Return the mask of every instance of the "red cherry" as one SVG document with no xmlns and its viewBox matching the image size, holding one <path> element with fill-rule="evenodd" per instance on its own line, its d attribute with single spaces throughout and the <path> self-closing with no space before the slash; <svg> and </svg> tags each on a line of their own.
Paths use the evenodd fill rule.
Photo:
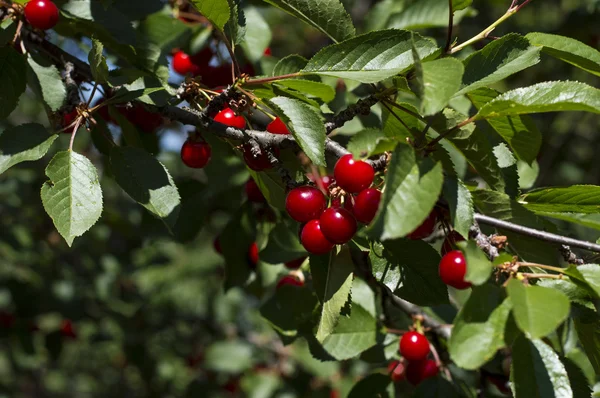
<svg viewBox="0 0 600 398">
<path fill-rule="evenodd" d="M 250 202 L 260 203 L 264 203 L 266 200 L 260 189 L 254 179 L 250 178 L 245 185 L 245 192 L 247 197 Z"/>
<path fill-rule="evenodd" d="M 257 264 L 258 264 L 259 258 L 259 252 L 257 244 L 254 241 L 249 248 L 248 253 L 248 258 L 249 264 L 252 269 L 255 269 Z"/>
<path fill-rule="evenodd" d="M 403 357 L 409 361 L 420 361 L 425 360 L 430 351 L 430 347 L 429 342 L 425 336 L 415 331 L 411 331 L 404 334 L 400 340 L 400 353 Z"/>
<path fill-rule="evenodd" d="M 203 77 L 203 81 L 206 85 L 210 87 L 227 86 L 233 83 L 232 82 L 231 65 L 223 65 L 218 67 L 208 66 L 200 71 L 200 73 Z"/>
<path fill-rule="evenodd" d="M 445 239 L 442 245 L 441 249 L 441 253 L 443 256 L 452 251 L 456 249 L 456 243 L 466 240 L 457 232 L 453 230 Z"/>
<path fill-rule="evenodd" d="M 444 283 L 457 289 L 462 290 L 471 287 L 471 283 L 464 280 L 466 274 L 467 268 L 466 260 L 462 252 L 458 250 L 454 250 L 443 256 L 439 265 L 439 275 Z"/>
<path fill-rule="evenodd" d="M 373 220 L 377 212 L 381 198 L 381 192 L 373 187 L 362 191 L 354 198 L 353 213 L 356 219 L 361 223 L 368 224 Z"/>
<path fill-rule="evenodd" d="M 372 184 L 374 177 L 374 170 L 371 165 L 361 160 L 354 160 L 352 154 L 348 154 L 341 157 L 336 164 L 334 168 L 334 174 L 337 184 L 346 191 L 352 193 L 357 193 L 367 188 Z"/>
<path fill-rule="evenodd" d="M 192 72 L 195 75 L 201 75 L 209 69 L 209 65 L 214 55 L 213 51 L 210 47 L 206 47 L 202 49 L 202 50 L 195 54 L 190 56 L 190 59 L 195 68 Z"/>
<path fill-rule="evenodd" d="M 287 262 L 284 264 L 286 268 L 294 270 L 300 268 L 304 262 L 306 258 L 307 257 L 302 257 L 288 262 Z"/>
<path fill-rule="evenodd" d="M 133 124 L 140 128 L 143 132 L 150 133 L 155 130 L 163 124 L 163 119 L 161 115 L 156 113 L 150 112 L 142 105 L 136 104 L 131 108 L 120 108 L 120 112 Z"/>
<path fill-rule="evenodd" d="M 264 55 L 266 56 L 270 56 L 272 55 L 272 51 L 270 47 L 267 47 L 264 51 Z"/>
<path fill-rule="evenodd" d="M 284 135 L 290 134 L 290 133 L 287 127 L 283 121 L 278 117 L 277 118 L 272 121 L 272 122 L 268 124 L 267 129 L 267 131 L 273 134 L 277 134 Z"/>
<path fill-rule="evenodd" d="M 307 222 L 319 218 L 325 209 L 326 207 L 326 199 L 322 192 L 316 188 L 309 186 L 303 186 L 292 189 L 286 197 L 286 210 L 292 219 L 299 222 Z"/>
<path fill-rule="evenodd" d="M 435 361 L 428 359 L 429 360 L 417 361 L 409 362 L 406 368 L 405 374 L 407 379 L 411 384 L 416 385 L 420 384 L 425 379 L 433 377 L 437 375 L 439 371 L 439 369 Z"/>
<path fill-rule="evenodd" d="M 206 142 L 202 142 L 192 141 L 188 139 L 183 145 L 181 151 L 181 159 L 185 165 L 191 168 L 202 168 L 206 166 L 210 160 L 211 156 L 211 146 Z"/>
<path fill-rule="evenodd" d="M 75 125 L 71 126 L 72 122 L 73 124 L 78 117 L 78 113 L 76 109 L 73 109 L 72 111 L 63 115 L 63 127 L 65 128 L 70 126 L 72 127 L 63 130 L 63 133 L 68 134 L 72 134 L 75 128 Z"/>
<path fill-rule="evenodd" d="M 289 285 L 294 286 L 301 287 L 305 284 L 302 281 L 291 275 L 286 275 L 278 281 L 276 288 L 278 289 L 285 285 Z"/>
<path fill-rule="evenodd" d="M 177 51 L 173 57 L 172 66 L 175 72 L 181 75 L 186 75 L 192 72 L 195 67 L 190 56 L 186 53 L 182 51 Z"/>
<path fill-rule="evenodd" d="M 404 378 L 405 367 L 403 363 L 397 360 L 393 360 L 395 361 L 390 362 L 387 368 L 389 374 L 393 382 L 397 382 L 403 380 Z"/>
<path fill-rule="evenodd" d="M 72 321 L 68 319 L 64 320 L 63 321 L 60 330 L 60 332 L 63 337 L 67 337 L 72 339 L 76 339 L 77 337 L 73 327 Z"/>
<path fill-rule="evenodd" d="M 59 11 L 56 5 L 51 0 L 31 0 L 26 5 L 24 10 L 27 21 L 35 28 L 43 30 L 47 30 L 53 28 L 58 23 L 59 17 Z"/>
<path fill-rule="evenodd" d="M 220 254 L 222 254 L 222 250 L 219 239 L 218 237 L 214 239 L 213 243 L 213 247 L 216 252 Z"/>
<path fill-rule="evenodd" d="M 332 250 L 335 245 L 325 237 L 321 231 L 319 220 L 311 220 L 303 227 L 301 234 L 301 242 L 305 249 L 310 253 L 318 255 L 325 254 Z"/>
<path fill-rule="evenodd" d="M 251 170 L 257 171 L 261 171 L 272 168 L 272 165 L 269 159 L 269 157 L 265 149 L 261 147 L 261 152 L 259 156 L 254 156 L 252 152 L 252 147 L 249 143 L 242 146 L 243 157 L 246 163 Z M 278 152 L 275 148 L 274 151 L 277 157 Z"/>
<path fill-rule="evenodd" d="M 333 389 L 330 391 L 329 398 L 340 398 L 340 392 L 339 394 L 338 390 Z"/>
<path fill-rule="evenodd" d="M 246 122 L 243 116 L 239 116 L 235 114 L 233 110 L 229 108 L 226 108 L 221 111 L 215 116 L 214 121 L 221 123 L 228 126 L 233 127 L 240 129 L 244 129 L 246 126 Z"/>
<path fill-rule="evenodd" d="M 321 230 L 324 236 L 329 240 L 337 244 L 343 244 L 351 240 L 356 232 L 357 228 L 356 218 L 347 210 L 343 208 L 339 208 L 331 207 L 324 211 L 319 220 L 320 220 Z"/>
<path fill-rule="evenodd" d="M 407 236 L 409 239 L 416 240 L 424 239 L 432 234 L 436 225 L 437 217 L 435 210 L 428 215 L 428 216 L 422 224 L 413 231 Z"/>
</svg>

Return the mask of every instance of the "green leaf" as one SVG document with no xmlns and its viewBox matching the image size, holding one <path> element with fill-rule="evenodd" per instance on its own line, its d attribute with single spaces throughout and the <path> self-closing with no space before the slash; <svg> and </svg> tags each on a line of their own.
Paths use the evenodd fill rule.
<svg viewBox="0 0 600 398">
<path fill-rule="evenodd" d="M 260 260 L 270 264 L 279 264 L 294 260 L 308 255 L 306 251 L 303 247 L 298 238 L 297 226 L 284 219 L 276 224 L 269 234 L 268 245 L 260 253 Z"/>
<path fill-rule="evenodd" d="M 504 333 L 506 322 L 510 313 L 512 302 L 506 298 L 503 302 L 498 288 L 485 285 L 481 287 L 474 287 L 468 300 L 457 315 L 449 342 L 449 352 L 452 360 L 462 368 L 472 370 L 478 369 L 494 357 L 497 350 L 505 346 Z"/>
<path fill-rule="evenodd" d="M 24 92 L 26 88 L 26 76 L 27 66 L 26 57 L 20 54 L 10 46 L 6 47 L 0 47 L 0 80 L 2 83 L 2 88 L 0 91 L 0 120 L 7 118 L 17 105 L 20 97 Z"/>
<path fill-rule="evenodd" d="M 132 147 L 143 148 L 143 142 L 139 131 L 135 125 L 129 121 L 129 119 L 119 110 L 113 107 L 109 107 L 109 113 L 110 117 L 114 120 L 119 127 L 121 127 L 122 135 L 125 144 Z"/>
<path fill-rule="evenodd" d="M 433 247 L 422 241 L 416 241 L 404 239 L 385 242 L 384 246 L 375 243 L 369 255 L 375 278 L 386 285 L 396 295 L 415 304 L 425 306 L 439 305 L 448 303 L 448 294 L 447 287 L 439 277 L 439 270 L 440 255 Z"/>
<path fill-rule="evenodd" d="M 348 144 L 347 149 L 353 154 L 355 158 L 365 157 L 369 157 L 377 154 L 381 154 L 387 151 L 393 151 L 398 142 L 387 137 L 383 131 L 373 128 L 368 128 L 357 133 L 352 136 Z"/>
<path fill-rule="evenodd" d="M 279 110 L 278 115 L 286 124 L 301 148 L 315 165 L 320 166 L 325 166 L 325 145 L 326 131 L 319 114 L 312 108 L 300 101 L 284 97 L 277 97 L 270 100 Z"/>
<path fill-rule="evenodd" d="M 274 84 L 292 89 L 300 92 L 304 94 L 309 96 L 318 98 L 322 100 L 326 103 L 332 101 L 335 97 L 335 91 L 332 87 L 322 83 L 309 80 L 301 79 L 287 79 L 278 81 Z"/>
<path fill-rule="evenodd" d="M 250 61 L 257 62 L 264 56 L 264 52 L 271 42 L 272 34 L 270 27 L 256 7 L 248 7 L 243 10 L 247 21 L 246 26 L 245 40 L 241 45 Z"/>
<path fill-rule="evenodd" d="M 293 337 L 297 336 L 302 326 L 310 321 L 318 303 L 316 295 L 307 287 L 300 287 L 285 285 L 275 290 L 275 294 L 264 303 L 259 310 L 261 314 L 277 332 L 285 336 Z"/>
<path fill-rule="evenodd" d="M 12 41 L 15 35 L 18 24 L 11 18 L 7 18 L 0 22 L 0 47 L 4 46 Z"/>
<path fill-rule="evenodd" d="M 487 123 L 505 140 L 514 152 L 516 156 L 529 164 L 535 161 L 541 147 L 542 141 L 542 135 L 531 118 L 525 114 L 521 116 L 509 116 L 498 118 L 486 119 Z M 483 87 L 471 92 L 467 96 L 476 108 L 480 109 L 486 104 L 501 94 L 492 89 Z"/>
<path fill-rule="evenodd" d="M 295 54 L 291 54 L 283 58 L 275 65 L 272 75 L 275 76 L 279 76 L 298 72 L 302 70 L 307 65 L 308 61 L 307 59 L 299 55 Z"/>
<path fill-rule="evenodd" d="M 553 332 L 567 317 L 569 313 L 570 305 L 568 298 L 562 292 L 549 288 L 538 286 L 525 286 L 519 281 L 513 279 L 508 284 L 507 288 L 508 294 L 513 304 L 513 313 L 518 326 L 529 338 L 541 338 Z"/>
<path fill-rule="evenodd" d="M 65 85 L 58 70 L 55 66 L 44 60 L 36 57 L 35 59 L 30 55 L 28 58 L 28 62 L 30 67 L 33 72 L 35 82 L 34 84 L 39 88 L 39 92 L 51 111 L 56 112 L 62 107 L 66 99 L 67 94 Z"/>
<path fill-rule="evenodd" d="M 472 0 L 452 0 L 452 7 L 454 11 L 456 11 L 461 10 L 466 8 L 472 4 Z"/>
<path fill-rule="evenodd" d="M 573 391 L 573 398 L 588 398 L 592 396 L 592 392 L 591 387 L 586 376 L 583 371 L 574 361 L 569 358 L 565 357 L 561 357 L 562 362 L 568 375 L 570 385 Z"/>
<path fill-rule="evenodd" d="M 350 316 L 341 316 L 337 325 L 331 334 L 326 337 L 323 342 L 323 348 L 332 356 L 337 360 L 344 360 L 356 357 L 361 353 L 376 344 L 377 326 L 376 319 L 366 310 L 361 306 L 353 303 Z"/>
<path fill-rule="evenodd" d="M 540 60 L 539 53 L 541 52 L 539 47 L 532 46 L 528 40 L 516 34 L 508 34 L 488 44 L 482 49 L 472 54 L 464 61 L 465 67 L 465 71 L 462 82 L 462 87 L 457 95 L 465 94 L 478 88 L 483 87 L 487 87 L 525 69 L 537 64 Z"/>
<path fill-rule="evenodd" d="M 41 191 L 42 202 L 45 210 L 52 219 L 55 226 L 70 247 L 74 238 L 82 235 L 94 225 L 100 217 L 103 203 L 102 192 L 96 169 L 92 163 L 84 156 L 70 151 L 63 151 L 57 153 L 47 166 L 46 173 L 50 180 L 43 184 Z"/>
<path fill-rule="evenodd" d="M 374 397 L 391 398 L 387 391 L 389 386 L 393 386 L 391 378 L 387 374 L 377 373 L 373 373 L 368 375 L 356 383 L 350 392 L 347 398 L 359 398 Z"/>
<path fill-rule="evenodd" d="M 149 153 L 142 149 L 130 147 L 113 147 L 110 153 L 110 164 L 115 180 L 128 195 L 156 216 L 163 220 L 170 231 L 177 220 L 180 203 L 180 196 L 172 178 L 165 167 Z"/>
<path fill-rule="evenodd" d="M 588 285 L 596 293 L 596 297 L 600 297 L 600 265 L 596 264 L 587 264 L 576 267 L 573 267 L 582 275 L 585 281 Z"/>
<path fill-rule="evenodd" d="M 465 280 L 469 281 L 476 285 L 482 285 L 488 280 L 493 270 L 492 264 L 486 255 L 477 245 L 476 241 L 469 240 L 463 250 L 468 265 Z"/>
<path fill-rule="evenodd" d="M 109 99 L 104 101 L 103 103 L 105 106 L 129 102 L 154 93 L 160 92 L 165 90 L 164 87 L 154 87 L 138 89 L 130 89 L 123 87 L 115 93 L 115 95 Z"/>
<path fill-rule="evenodd" d="M 466 186 L 463 181 L 457 178 L 450 177 L 446 177 L 444 181 L 443 190 L 443 195 L 448 203 L 450 210 L 451 223 L 455 230 L 462 236 L 468 236 L 469 230 L 473 224 L 474 212 L 473 199 L 470 191 Z"/>
<path fill-rule="evenodd" d="M 493 118 L 514 115 L 549 112 L 568 111 L 584 111 L 596 113 L 600 113 L 600 90 L 583 83 L 571 81 L 557 81 L 541 83 L 509 91 L 499 96 L 481 108 L 475 119 Z"/>
<path fill-rule="evenodd" d="M 172 15 L 160 13 L 154 13 L 141 21 L 138 27 L 138 30 L 143 37 L 161 48 L 170 48 L 174 47 L 183 40 L 189 37 L 190 31 L 187 25 L 172 17 Z M 121 2 L 116 4 L 121 4 Z"/>
<path fill-rule="evenodd" d="M 0 174 L 4 172 L 9 168 L 19 163 L 27 161 L 32 161 L 40 159 L 45 155 L 58 135 L 50 135 L 42 125 L 31 123 L 5 129 L 0 136 Z"/>
<path fill-rule="evenodd" d="M 519 202 L 532 211 L 548 212 L 552 213 L 569 212 L 586 214 L 587 213 L 600 213 L 600 186 L 588 185 L 576 185 L 568 187 L 542 188 L 530 191 L 519 198 Z"/>
<path fill-rule="evenodd" d="M 222 341 L 216 342 L 207 347 L 203 363 L 206 369 L 219 372 L 235 374 L 241 373 L 249 369 L 254 363 L 252 346 L 247 343 L 240 340 L 235 340 L 231 341 Z"/>
<path fill-rule="evenodd" d="M 443 177 L 441 163 L 434 164 L 429 159 L 417 164 L 414 151 L 409 145 L 399 144 L 392 155 L 392 159 L 389 165 L 385 188 L 378 213 L 369 229 L 371 236 L 385 240 L 393 239 L 405 236 L 413 231 L 427 218 L 438 199 L 442 189 Z"/>
<path fill-rule="evenodd" d="M 425 116 L 433 115 L 437 113 L 447 106 L 450 100 L 457 92 L 460 88 L 460 82 L 463 76 L 464 68 L 461 62 L 453 58 L 445 58 L 421 63 L 422 71 L 419 77 L 424 89 L 421 98 L 421 113 Z"/>
<path fill-rule="evenodd" d="M 420 0 L 411 3 L 401 11 L 392 15 L 386 27 L 406 29 L 420 29 L 434 27 L 447 27 L 449 19 L 449 6 L 447 1 L 433 0 Z M 454 23 L 457 24 L 466 16 L 472 15 L 471 10 L 460 10 L 454 14 Z"/>
<path fill-rule="evenodd" d="M 524 36 L 534 45 L 541 46 L 543 52 L 556 58 L 573 65 L 590 73 L 600 76 L 600 52 L 597 50 L 577 40 L 563 36 L 537 32 L 533 32 Z"/>
<path fill-rule="evenodd" d="M 541 340 L 535 340 L 531 341 L 521 336 L 515 342 L 512 348 L 511 385 L 515 398 L 562 398 L 573 397 L 573 394 L 566 369 L 555 352 Z"/>
<path fill-rule="evenodd" d="M 343 4 L 338 0 L 263 0 L 266 2 L 277 7 L 317 29 L 328 36 L 335 42 L 344 40 L 355 35 L 355 29 L 352 20 L 344 8 Z"/>
<path fill-rule="evenodd" d="M 412 38 L 414 34 L 414 45 L 420 58 L 424 59 L 434 53 L 438 49 L 434 42 L 413 32 L 398 30 L 384 30 L 361 35 L 338 44 L 331 45 L 322 49 L 313 57 L 302 71 L 303 74 L 315 74 L 355 80 L 364 83 L 375 83 L 408 70 L 414 63 L 412 53 Z"/>
<path fill-rule="evenodd" d="M 246 201 L 232 217 L 218 238 L 225 258 L 225 279 L 224 284 L 225 290 L 235 287 L 244 286 L 248 280 L 252 272 L 248 259 L 248 253 L 250 246 L 256 241 L 256 234 L 257 222 L 254 210 L 251 204 Z"/>
<path fill-rule="evenodd" d="M 460 398 L 465 396 L 458 391 L 454 384 L 441 377 L 432 377 L 434 378 L 429 378 L 423 381 L 418 385 L 412 398 Z"/>
<path fill-rule="evenodd" d="M 326 270 L 321 269 L 316 272 L 312 256 L 310 264 L 317 293 L 322 302 L 322 305 L 316 337 L 320 342 L 324 342 L 327 337 L 333 333 L 340 319 L 342 308 L 344 308 L 349 298 L 351 290 L 353 274 L 353 264 L 347 248 L 343 248 L 341 252 L 330 261 Z"/>
<path fill-rule="evenodd" d="M 223 31 L 225 24 L 230 20 L 230 9 L 228 0 L 191 0 L 191 4 L 213 24 L 220 30 Z"/>
<path fill-rule="evenodd" d="M 583 316 L 578 316 L 574 317 L 574 325 L 580 342 L 595 371 L 596 375 L 600 375 L 600 320 L 595 312 L 588 310 L 591 314 L 582 313 Z"/>
<path fill-rule="evenodd" d="M 104 47 L 102 43 L 98 40 L 92 36 L 92 48 L 88 56 L 88 60 L 94 80 L 97 84 L 101 84 L 108 83 L 110 86 L 109 79 L 109 72 L 107 63 L 106 59 L 103 54 Z"/>
</svg>

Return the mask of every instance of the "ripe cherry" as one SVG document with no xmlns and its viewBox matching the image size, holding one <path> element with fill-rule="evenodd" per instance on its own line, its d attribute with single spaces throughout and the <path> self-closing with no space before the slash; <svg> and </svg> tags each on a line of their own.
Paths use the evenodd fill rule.
<svg viewBox="0 0 600 398">
<path fill-rule="evenodd" d="M 186 75 L 192 72 L 196 68 L 190 56 L 186 53 L 182 51 L 179 51 L 174 54 L 172 62 L 172 66 L 175 72 L 181 75 Z"/>
<path fill-rule="evenodd" d="M 374 177 L 374 170 L 371 165 L 361 160 L 354 160 L 352 154 L 348 154 L 341 157 L 336 164 L 334 168 L 334 176 L 339 187 L 350 193 L 357 193 L 367 188 L 372 184 Z"/>
<path fill-rule="evenodd" d="M 132 108 L 119 108 L 119 111 L 133 124 L 140 128 L 143 132 L 150 133 L 155 130 L 163 124 L 163 119 L 160 114 L 151 112 L 146 109 L 143 105 L 139 104 L 135 104 Z"/>
<path fill-rule="evenodd" d="M 471 284 L 464 279 L 466 274 L 467 268 L 466 260 L 462 252 L 458 250 L 454 250 L 449 252 L 443 256 L 439 265 L 439 275 L 444 283 L 457 289 L 462 290 L 471 287 Z"/>
<path fill-rule="evenodd" d="M 61 325 L 60 332 L 63 337 L 67 337 L 72 339 L 76 339 L 77 337 L 73 327 L 72 321 L 68 319 L 63 320 L 63 321 Z"/>
<path fill-rule="evenodd" d="M 78 113 L 76 109 L 73 109 L 72 111 L 63 115 L 63 122 L 62 124 L 64 128 L 67 128 L 62 133 L 68 134 L 72 134 L 75 129 L 75 125 L 72 125 L 78 117 Z"/>
<path fill-rule="evenodd" d="M 201 168 L 205 167 L 208 163 L 211 157 L 211 146 L 207 142 L 201 141 L 193 141 L 189 139 L 183 144 L 181 151 L 181 158 L 184 164 L 191 168 Z"/>
<path fill-rule="evenodd" d="M 214 121 L 221 123 L 228 126 L 233 127 L 240 129 L 244 129 L 246 126 L 246 122 L 243 116 L 235 114 L 233 110 L 229 108 L 226 108 L 221 111 L 215 116 Z"/>
<path fill-rule="evenodd" d="M 260 203 L 264 203 L 266 200 L 260 189 L 254 179 L 250 178 L 245 185 L 245 192 L 247 197 L 250 202 Z"/>
<path fill-rule="evenodd" d="M 403 357 L 409 361 L 420 361 L 425 360 L 430 351 L 430 347 L 428 339 L 422 334 L 414 331 L 411 331 L 404 334 L 400 340 L 400 353 Z"/>
<path fill-rule="evenodd" d="M 443 256 L 452 251 L 456 249 L 456 243 L 466 240 L 457 232 L 453 230 L 445 239 L 442 245 L 441 252 Z"/>
<path fill-rule="evenodd" d="M 284 264 L 286 268 L 294 270 L 300 268 L 304 262 L 306 258 L 307 257 L 302 257 L 291 261 L 289 261 Z"/>
<path fill-rule="evenodd" d="M 272 55 L 272 51 L 270 47 L 267 47 L 264 51 L 264 55 L 266 56 L 270 56 Z"/>
<path fill-rule="evenodd" d="M 435 361 L 428 359 L 426 360 L 409 362 L 406 368 L 405 374 L 407 379 L 411 384 L 416 385 L 420 384 L 425 379 L 433 377 L 437 375 L 439 371 L 439 369 Z"/>
<path fill-rule="evenodd" d="M 279 289 L 283 286 L 286 285 L 301 287 L 304 285 L 304 282 L 291 275 L 286 275 L 277 282 L 276 288 Z"/>
<path fill-rule="evenodd" d="M 286 197 L 286 209 L 291 218 L 299 222 L 307 222 L 319 218 L 325 209 L 326 207 L 326 199 L 323 193 L 316 188 L 309 186 L 303 186 L 292 189 Z"/>
<path fill-rule="evenodd" d="M 256 156 L 252 153 L 252 146 L 249 144 L 245 144 L 242 148 L 243 156 L 244 160 L 250 169 L 256 171 L 261 171 L 272 168 L 272 165 L 269 159 L 269 157 L 265 149 L 261 147 L 261 151 L 260 155 Z M 278 151 L 274 150 L 277 156 Z"/>
<path fill-rule="evenodd" d="M 43 30 L 47 30 L 53 28 L 58 23 L 59 17 L 59 11 L 56 5 L 51 0 L 31 0 L 26 5 L 24 11 L 27 21 L 35 28 Z"/>
<path fill-rule="evenodd" d="M 357 220 L 365 224 L 369 224 L 374 218 L 377 212 L 381 198 L 381 193 L 378 189 L 370 188 L 362 191 L 354 198 L 353 213 Z"/>
<path fill-rule="evenodd" d="M 326 238 L 321 231 L 319 220 L 311 220 L 303 227 L 301 234 L 301 242 L 304 247 L 309 253 L 317 255 L 322 255 L 327 253 L 332 250 L 335 244 Z"/>
<path fill-rule="evenodd" d="M 324 211 L 320 218 L 320 224 L 323 235 L 329 240 L 337 244 L 343 244 L 351 240 L 356 232 L 357 228 L 356 218 L 346 209 L 337 207 L 331 207 Z"/>
<path fill-rule="evenodd" d="M 259 252 L 257 244 L 255 242 L 250 245 L 248 252 L 248 256 L 249 266 L 253 269 L 255 269 L 259 261 Z"/>
<path fill-rule="evenodd" d="M 278 117 L 268 124 L 267 129 L 267 131 L 273 134 L 277 134 L 284 135 L 290 134 L 290 133 L 287 127 L 283 121 Z"/>
<path fill-rule="evenodd" d="M 428 215 L 428 216 L 423 223 L 419 226 L 407 236 L 409 239 L 416 240 L 424 239 L 432 234 L 436 225 L 437 217 L 435 210 Z"/>
<path fill-rule="evenodd" d="M 403 380 L 405 376 L 404 374 L 405 372 L 405 367 L 404 365 L 401 361 L 395 360 L 391 362 L 390 362 L 387 368 L 389 374 L 393 382 L 397 382 Z"/>
</svg>

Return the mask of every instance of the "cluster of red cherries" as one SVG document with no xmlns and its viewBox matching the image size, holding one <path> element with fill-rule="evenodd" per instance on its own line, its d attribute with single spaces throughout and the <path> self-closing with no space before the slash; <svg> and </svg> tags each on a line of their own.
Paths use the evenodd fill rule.
<svg viewBox="0 0 600 398">
<path fill-rule="evenodd" d="M 400 339 L 399 348 L 400 353 L 405 361 L 395 360 L 389 363 L 388 368 L 388 372 L 391 378 L 395 383 L 405 379 L 416 386 L 426 379 L 436 376 L 440 369 L 434 360 L 428 358 L 430 351 L 430 344 L 427 338 L 421 333 L 415 331 L 411 331 L 404 334 Z"/>
<path fill-rule="evenodd" d="M 331 206 L 327 208 L 327 199 L 324 193 L 316 187 L 307 185 L 298 187 L 291 190 L 286 197 L 286 210 L 292 219 L 301 223 L 300 240 L 305 249 L 311 254 L 322 255 L 331 251 L 336 244 L 344 244 L 351 240 L 357 231 L 357 221 L 366 224 L 372 221 L 377 211 L 382 193 L 374 188 L 370 188 L 374 178 L 375 172 L 370 164 L 361 160 L 355 160 L 350 153 L 341 157 L 335 165 L 334 172 L 335 184 L 346 192 L 343 207 L 339 198 L 331 199 Z"/>
</svg>

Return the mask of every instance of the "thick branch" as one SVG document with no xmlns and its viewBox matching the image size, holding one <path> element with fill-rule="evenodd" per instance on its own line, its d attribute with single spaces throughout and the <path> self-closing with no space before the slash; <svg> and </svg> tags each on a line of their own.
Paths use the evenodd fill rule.
<svg viewBox="0 0 600 398">
<path fill-rule="evenodd" d="M 326 129 L 328 135 L 334 130 L 343 126 L 347 122 L 353 119 L 357 114 L 368 115 L 370 112 L 370 108 L 378 102 L 380 101 L 380 97 L 377 95 L 372 95 L 368 97 L 360 100 L 355 104 L 350 105 L 350 106 L 333 117 L 332 121 L 325 124 Z"/>
<path fill-rule="evenodd" d="M 542 240 L 563 245 L 567 245 L 594 252 L 600 253 L 600 245 L 591 242 L 583 241 L 554 234 L 526 227 L 480 214 L 475 214 L 475 221 L 484 224 L 503 229 Z"/>
</svg>

